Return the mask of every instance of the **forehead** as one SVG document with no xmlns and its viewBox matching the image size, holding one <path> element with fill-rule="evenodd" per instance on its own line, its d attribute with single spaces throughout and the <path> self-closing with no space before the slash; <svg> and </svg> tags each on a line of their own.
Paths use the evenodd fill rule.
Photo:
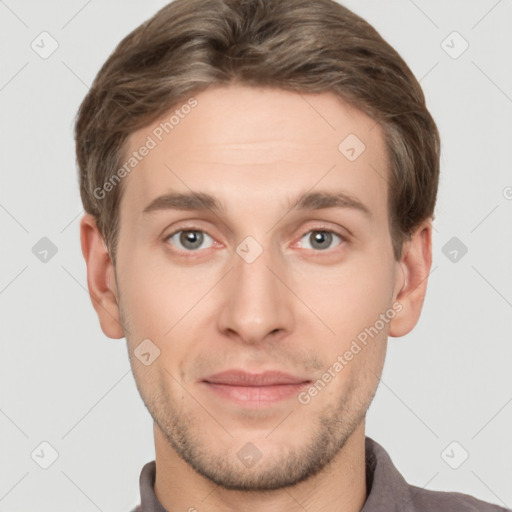
<svg viewBox="0 0 512 512">
<path fill-rule="evenodd" d="M 121 210 L 132 216 L 140 214 L 151 200 L 170 191 L 198 191 L 217 196 L 228 209 L 244 202 L 282 204 L 281 194 L 295 190 L 303 192 L 309 189 L 342 189 L 366 202 L 377 213 L 386 214 L 387 196 L 387 154 L 381 128 L 374 120 L 331 93 L 305 94 L 276 89 L 232 85 L 207 89 L 182 102 L 149 126 L 132 133 L 125 145 L 124 162 L 133 157 L 133 151 L 138 153 L 135 167 L 125 178 Z"/>
</svg>

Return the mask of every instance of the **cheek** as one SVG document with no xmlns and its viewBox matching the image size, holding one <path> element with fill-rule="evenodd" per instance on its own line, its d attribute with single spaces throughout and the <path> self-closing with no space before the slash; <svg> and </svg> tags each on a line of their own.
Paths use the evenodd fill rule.
<svg viewBox="0 0 512 512">
<path fill-rule="evenodd" d="M 334 332 L 333 336 L 337 339 L 336 349 L 340 349 L 366 328 L 372 326 L 378 319 L 380 314 L 385 312 L 390 306 L 389 302 L 392 291 L 393 280 L 392 267 L 383 259 L 362 254 L 349 258 L 337 266 L 311 266 L 300 272 L 300 278 L 295 278 L 292 289 L 297 290 L 297 294 L 312 311 Z"/>
<path fill-rule="evenodd" d="M 185 267 L 173 264 L 163 257 L 155 257 L 151 254 L 141 251 L 132 253 L 129 257 L 125 257 L 120 267 L 121 287 L 123 306 L 138 337 L 146 337 L 164 342 L 170 339 L 181 326 L 195 321 L 194 315 L 198 315 L 203 304 L 201 300 L 209 291 L 218 279 L 218 270 L 213 268 Z"/>
<path fill-rule="evenodd" d="M 389 306 L 393 280 L 392 269 L 389 258 L 376 248 L 349 250 L 336 264 L 314 264 L 310 261 L 291 260 L 282 270 L 283 277 L 299 300 L 291 294 L 283 294 L 282 300 L 287 302 L 296 320 L 296 329 L 316 335 L 320 329 L 326 333 L 324 349 L 335 354 L 343 353 L 347 346 L 366 328 L 370 327 Z M 160 252 L 136 250 L 124 254 L 119 269 L 121 280 L 123 305 L 136 333 L 134 340 L 148 338 L 166 343 L 187 326 L 192 327 L 197 324 L 193 316 L 201 314 L 202 319 L 220 314 L 211 303 L 211 290 L 227 269 L 220 261 L 215 265 L 178 265 L 173 263 Z M 305 306 L 312 314 L 303 314 Z M 218 304 L 222 302 L 222 297 L 217 297 Z M 205 307 L 210 313 L 205 316 Z"/>
</svg>

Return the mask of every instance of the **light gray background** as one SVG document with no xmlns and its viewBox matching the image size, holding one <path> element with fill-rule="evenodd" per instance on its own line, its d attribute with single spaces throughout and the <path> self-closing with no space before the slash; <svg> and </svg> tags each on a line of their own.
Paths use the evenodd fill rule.
<svg viewBox="0 0 512 512">
<path fill-rule="evenodd" d="M 125 340 L 110 340 L 103 335 L 86 290 L 86 270 L 79 244 L 79 221 L 82 211 L 77 182 L 72 131 L 74 115 L 97 71 L 119 40 L 164 5 L 165 1 L 125 2 L 118 0 L 26 1 L 0 0 L 1 68 L 0 76 L 2 181 L 0 203 L 2 238 L 0 293 L 2 335 L 0 425 L 0 511 L 127 511 L 139 501 L 138 479 L 143 464 L 154 458 L 152 422 L 138 394 L 129 365 Z M 442 170 L 434 233 L 434 261 L 422 317 L 414 332 L 400 339 L 391 338 L 382 381 L 368 415 L 367 433 L 386 448 L 408 482 L 430 489 L 466 492 L 485 500 L 512 507 L 512 381 L 510 363 L 512 359 L 512 148 L 512 0 L 393 0 L 349 0 L 345 4 L 368 20 L 400 52 L 423 86 L 430 109 L 440 129 L 442 141 Z M 48 31 L 60 46 L 48 59 L 42 59 L 30 46 L 42 31 Z M 455 60 L 446 53 L 440 43 L 455 30 L 469 43 L 469 48 Z M 45 471 L 30 456 L 46 440 L 60 455 Z M 42 237 L 48 237 L 58 248 L 56 255 L 43 264 L 31 250 Z M 468 252 L 455 263 L 442 253 L 444 245 L 455 236 L 468 247 Z M 465 448 L 470 456 L 459 469 L 451 469 L 440 454 L 453 440 L 460 444 L 450 455 L 456 460 Z M 457 52 L 462 41 L 451 38 L 445 42 Z"/>
</svg>

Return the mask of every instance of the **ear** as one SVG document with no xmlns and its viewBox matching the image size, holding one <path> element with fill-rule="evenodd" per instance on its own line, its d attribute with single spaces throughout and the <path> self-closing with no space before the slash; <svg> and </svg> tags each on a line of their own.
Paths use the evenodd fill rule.
<svg viewBox="0 0 512 512">
<path fill-rule="evenodd" d="M 432 223 L 430 217 L 419 226 L 409 240 L 405 242 L 402 258 L 397 264 L 400 268 L 397 273 L 397 277 L 394 294 L 394 301 L 400 304 L 402 308 L 390 322 L 389 335 L 393 337 L 403 336 L 411 331 L 418 322 L 424 301 L 432 260 Z"/>
<path fill-rule="evenodd" d="M 92 304 L 99 318 L 101 329 L 107 337 L 118 339 L 124 337 L 124 332 L 120 320 L 120 315 L 118 303 L 118 294 L 116 286 L 114 267 L 107 249 L 97 226 L 95 217 L 87 213 L 82 218 L 80 224 L 80 234 L 82 253 L 87 266 L 87 283 Z"/>
</svg>

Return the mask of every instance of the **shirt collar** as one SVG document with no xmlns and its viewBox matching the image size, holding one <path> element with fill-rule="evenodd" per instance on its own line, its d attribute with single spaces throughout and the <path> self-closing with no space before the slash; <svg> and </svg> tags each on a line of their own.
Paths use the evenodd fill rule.
<svg viewBox="0 0 512 512">
<path fill-rule="evenodd" d="M 367 498 L 361 512 L 380 512 L 384 510 L 387 512 L 396 512 L 406 510 L 413 512 L 415 509 L 411 502 L 413 497 L 410 492 L 410 486 L 394 465 L 390 457 L 384 448 L 370 437 L 366 436 L 365 441 L 366 461 L 366 470 Z"/>
<path fill-rule="evenodd" d="M 384 510 L 391 512 L 413 509 L 411 502 L 412 498 L 408 484 L 396 468 L 384 448 L 370 437 L 366 436 L 365 441 L 365 457 L 367 492 L 367 498 L 361 512 L 380 512 Z M 156 464 L 154 460 L 144 465 L 139 479 L 141 503 L 133 512 L 168 512 L 158 500 L 154 492 L 154 487 L 156 471 Z M 403 508 L 408 504 L 409 508 Z"/>
</svg>

